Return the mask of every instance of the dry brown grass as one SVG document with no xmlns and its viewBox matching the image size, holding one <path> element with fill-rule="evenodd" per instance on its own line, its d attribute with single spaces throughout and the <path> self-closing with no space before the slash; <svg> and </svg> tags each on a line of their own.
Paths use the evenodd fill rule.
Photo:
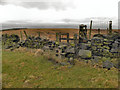
<svg viewBox="0 0 120 90">
<path fill-rule="evenodd" d="M 43 37 L 53 40 L 57 39 L 56 38 L 56 33 L 60 32 L 63 33 L 69 33 L 71 38 L 72 38 L 75 33 L 77 33 L 78 35 L 79 30 L 77 29 L 72 29 L 66 28 L 68 29 L 62 28 L 50 28 L 46 29 L 27 29 L 14 30 L 2 31 L 3 34 L 7 33 L 8 34 L 16 34 L 20 36 L 20 31 L 22 31 L 23 37 L 24 39 L 25 37 L 23 30 L 24 31 L 25 30 L 26 31 L 28 35 L 34 36 L 38 36 L 38 33 L 36 32 L 40 32 L 41 37 Z M 91 35 L 93 36 L 93 35 L 98 33 L 98 30 L 96 29 L 92 29 L 92 31 Z M 107 30 L 101 30 L 101 32 L 99 33 L 103 34 L 107 34 Z M 120 30 L 116 29 L 114 29 L 113 32 L 115 32 L 116 31 L 120 33 Z M 89 28 L 87 34 L 88 36 L 89 38 Z"/>
</svg>

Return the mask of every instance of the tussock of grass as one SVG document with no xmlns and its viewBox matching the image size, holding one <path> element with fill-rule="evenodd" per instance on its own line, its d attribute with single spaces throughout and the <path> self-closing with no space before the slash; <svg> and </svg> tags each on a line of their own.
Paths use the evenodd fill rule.
<svg viewBox="0 0 120 90">
<path fill-rule="evenodd" d="M 52 54 L 48 56 L 47 56 L 48 51 L 46 54 L 46 55 L 39 55 L 35 56 L 35 51 L 29 52 L 28 52 L 24 50 L 24 52 L 18 51 L 10 52 L 12 51 L 3 51 L 2 55 L 3 61 L 3 87 L 6 88 L 117 88 L 118 84 L 118 72 L 115 68 L 111 68 L 113 69 L 109 71 L 104 69 L 96 68 L 95 68 L 90 65 L 83 62 L 80 62 L 76 60 L 76 65 L 74 66 L 67 65 L 65 66 L 54 65 L 54 64 L 48 61 L 49 58 L 56 59 Z"/>
</svg>

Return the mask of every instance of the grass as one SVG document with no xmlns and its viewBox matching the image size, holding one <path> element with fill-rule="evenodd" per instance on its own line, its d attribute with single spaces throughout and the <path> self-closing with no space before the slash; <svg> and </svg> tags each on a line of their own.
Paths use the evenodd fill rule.
<svg viewBox="0 0 120 90">
<path fill-rule="evenodd" d="M 2 57 L 3 58 L 2 63 L 2 78 L 3 82 L 2 83 L 4 88 L 117 88 L 118 86 L 118 72 L 115 68 L 111 68 L 113 69 L 108 71 L 105 69 L 99 68 L 95 68 L 83 62 L 80 62 L 76 61 L 76 65 L 70 68 L 70 66 L 57 66 L 52 63 L 49 60 L 48 62 L 48 58 L 42 55 L 36 56 L 32 53 L 28 52 L 24 52 L 16 51 L 15 52 L 7 51 L 3 50 Z"/>
</svg>

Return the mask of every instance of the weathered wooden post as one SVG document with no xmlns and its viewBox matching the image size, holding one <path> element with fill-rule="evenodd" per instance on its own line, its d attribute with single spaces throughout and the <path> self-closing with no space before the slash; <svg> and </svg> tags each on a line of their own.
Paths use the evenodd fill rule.
<svg viewBox="0 0 120 90">
<path fill-rule="evenodd" d="M 81 40 L 80 39 L 81 39 L 80 34 L 81 34 L 80 31 L 80 24 L 79 26 L 79 44 Z"/>
<path fill-rule="evenodd" d="M 67 33 L 67 43 L 69 43 L 69 33 Z"/>
<path fill-rule="evenodd" d="M 91 35 L 92 25 L 92 21 L 91 19 L 90 26 L 89 37 L 89 39 L 91 39 Z"/>
<path fill-rule="evenodd" d="M 87 25 L 85 25 L 85 29 L 84 36 L 85 34 L 85 39 L 87 39 Z M 84 31 L 84 30 L 83 29 L 83 31 Z"/>
<path fill-rule="evenodd" d="M 21 40 L 22 42 L 23 39 L 22 32 L 20 30 Z"/>
<path fill-rule="evenodd" d="M 98 34 L 100 34 L 100 28 L 98 28 Z"/>
<path fill-rule="evenodd" d="M 76 46 L 77 42 L 77 34 L 74 34 L 74 43 Z"/>
<path fill-rule="evenodd" d="M 79 25 L 79 43 L 83 41 L 83 24 L 81 25 Z"/>
<path fill-rule="evenodd" d="M 38 37 L 40 37 L 40 32 L 36 32 L 38 33 Z"/>
<path fill-rule="evenodd" d="M 24 33 L 26 37 L 27 39 L 28 37 L 28 36 L 25 30 Z"/>
<path fill-rule="evenodd" d="M 112 21 L 109 21 L 109 34 L 112 34 Z"/>
<path fill-rule="evenodd" d="M 59 33 L 59 42 L 61 42 L 61 33 Z"/>
<path fill-rule="evenodd" d="M 59 33 L 56 33 L 56 41 L 59 42 Z"/>
</svg>

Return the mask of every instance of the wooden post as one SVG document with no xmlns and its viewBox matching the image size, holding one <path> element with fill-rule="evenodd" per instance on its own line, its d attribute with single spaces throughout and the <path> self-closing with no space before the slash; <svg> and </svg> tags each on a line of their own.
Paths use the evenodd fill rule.
<svg viewBox="0 0 120 90">
<path fill-rule="evenodd" d="M 92 21 L 91 19 L 90 26 L 89 37 L 89 39 L 91 39 L 91 35 L 92 25 Z"/>
<path fill-rule="evenodd" d="M 59 33 L 56 33 L 56 41 L 59 42 Z"/>
<path fill-rule="evenodd" d="M 74 34 L 74 43 L 76 46 L 77 42 L 77 34 Z"/>
<path fill-rule="evenodd" d="M 87 40 L 87 25 L 85 25 L 85 30 L 84 35 L 85 33 L 85 37 Z"/>
<path fill-rule="evenodd" d="M 79 26 L 79 44 L 80 42 L 80 24 Z"/>
<path fill-rule="evenodd" d="M 24 33 L 26 37 L 27 39 L 28 37 L 28 36 L 25 30 Z"/>
<path fill-rule="evenodd" d="M 38 37 L 40 37 L 40 32 L 38 32 Z"/>
<path fill-rule="evenodd" d="M 83 27 L 85 25 L 82 24 L 80 25 L 79 26 L 79 43 L 83 41 L 84 36 Z"/>
<path fill-rule="evenodd" d="M 67 33 L 67 43 L 69 43 L 69 33 Z"/>
<path fill-rule="evenodd" d="M 98 28 L 98 34 L 100 34 L 100 28 Z"/>
<path fill-rule="evenodd" d="M 59 33 L 59 42 L 61 42 L 61 33 Z"/>
<path fill-rule="evenodd" d="M 112 21 L 109 21 L 109 34 L 112 34 Z"/>
<path fill-rule="evenodd" d="M 22 41 L 23 40 L 22 33 L 20 30 L 21 40 Z"/>
</svg>

